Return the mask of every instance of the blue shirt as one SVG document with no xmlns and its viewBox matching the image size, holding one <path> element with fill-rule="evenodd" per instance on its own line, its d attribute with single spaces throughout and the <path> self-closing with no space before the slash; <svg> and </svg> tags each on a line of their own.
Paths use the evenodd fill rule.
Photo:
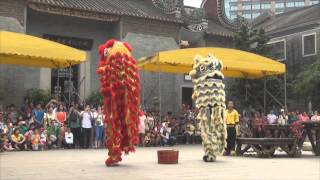
<svg viewBox="0 0 320 180">
<path fill-rule="evenodd" d="M 35 109 L 34 111 L 33 109 L 33 113 L 35 121 L 36 121 L 41 124 L 43 121 L 44 115 L 44 111 L 43 110 L 39 110 Z"/>
</svg>

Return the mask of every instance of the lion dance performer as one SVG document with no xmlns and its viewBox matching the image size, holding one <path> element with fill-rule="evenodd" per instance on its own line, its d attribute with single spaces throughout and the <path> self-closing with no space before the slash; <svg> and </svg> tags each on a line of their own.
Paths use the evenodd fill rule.
<svg viewBox="0 0 320 180">
<path fill-rule="evenodd" d="M 115 165 L 122 160 L 121 156 L 123 152 L 126 154 L 135 151 L 135 145 L 139 143 L 139 137 L 138 132 L 139 120 L 138 116 L 140 99 L 140 85 L 139 83 L 140 79 L 137 66 L 136 65 L 136 61 L 131 54 L 131 48 L 129 44 L 114 40 L 110 40 L 103 44 L 99 48 L 100 59 L 99 62 L 97 72 L 101 76 L 100 81 L 101 85 L 100 92 L 103 96 L 105 120 L 104 120 L 107 126 L 105 130 L 106 138 L 105 144 L 108 150 L 108 158 L 105 162 L 107 166 L 111 166 Z"/>
<path fill-rule="evenodd" d="M 211 55 L 204 58 L 198 55 L 197 55 L 194 60 L 193 70 L 190 71 L 190 75 L 194 84 L 194 92 L 192 97 L 199 111 L 197 118 L 200 122 L 201 136 L 205 154 L 202 159 L 206 162 L 212 162 L 216 160 L 216 156 L 222 153 L 225 147 L 226 143 L 226 127 L 224 118 L 225 110 L 225 96 L 224 85 L 222 81 L 224 77 L 221 71 L 222 69 L 222 62 L 216 58 Z"/>
</svg>

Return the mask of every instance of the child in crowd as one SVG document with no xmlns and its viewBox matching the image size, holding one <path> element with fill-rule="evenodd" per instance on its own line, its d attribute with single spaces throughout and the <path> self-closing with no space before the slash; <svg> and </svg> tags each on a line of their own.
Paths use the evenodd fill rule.
<svg viewBox="0 0 320 180">
<path fill-rule="evenodd" d="M 5 140 L 4 138 L 4 143 L 1 149 L 5 151 L 13 151 L 14 149 L 11 144 L 8 138 L 6 138 Z"/>
<path fill-rule="evenodd" d="M 40 142 L 42 149 L 42 150 L 46 147 L 46 143 L 47 139 L 46 130 L 43 128 L 41 128 L 40 138 Z"/>
<path fill-rule="evenodd" d="M 35 130 L 31 137 L 31 142 L 32 150 L 36 151 L 39 150 L 39 146 L 41 146 L 40 140 L 40 136 L 39 131 L 40 130 L 36 129 Z"/>
<path fill-rule="evenodd" d="M 144 141 L 144 145 L 146 146 L 150 146 L 151 144 L 151 133 L 148 131 L 146 134 Z"/>
<path fill-rule="evenodd" d="M 71 149 L 73 145 L 73 134 L 70 129 L 71 128 L 67 128 L 65 134 L 65 146 L 69 149 Z"/>
<path fill-rule="evenodd" d="M 25 137 L 21 134 L 19 129 L 17 128 L 16 128 L 11 136 L 12 146 L 17 150 L 27 150 L 27 146 Z"/>
</svg>

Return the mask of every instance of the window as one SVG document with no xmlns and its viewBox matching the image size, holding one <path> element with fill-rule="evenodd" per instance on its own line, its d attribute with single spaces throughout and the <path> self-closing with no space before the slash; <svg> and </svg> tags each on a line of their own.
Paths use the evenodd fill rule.
<svg viewBox="0 0 320 180">
<path fill-rule="evenodd" d="M 276 14 L 280 14 L 284 12 L 284 10 L 282 9 L 280 10 L 276 10 Z"/>
<path fill-rule="evenodd" d="M 311 3 L 309 4 L 313 5 L 314 4 L 318 4 L 319 2 L 319 0 L 314 0 L 309 2 Z"/>
<path fill-rule="evenodd" d="M 253 13 L 252 16 L 252 18 L 255 18 L 259 16 L 261 14 L 259 13 Z"/>
<path fill-rule="evenodd" d="M 242 8 L 244 10 L 250 10 L 251 9 L 251 5 L 243 5 Z"/>
<path fill-rule="evenodd" d="M 252 9 L 260 9 L 260 4 L 253 4 L 252 7 Z"/>
<path fill-rule="evenodd" d="M 283 8 L 284 7 L 284 3 L 276 3 L 275 7 L 278 8 Z"/>
<path fill-rule="evenodd" d="M 316 33 L 312 33 L 308 34 L 302 35 L 302 50 L 303 56 L 309 56 L 316 55 Z"/>
<path fill-rule="evenodd" d="M 231 8 L 229 9 L 233 10 L 237 10 L 238 9 L 237 6 L 231 6 Z"/>
<path fill-rule="evenodd" d="M 303 7 L 305 5 L 304 2 L 295 2 L 295 7 Z"/>
<path fill-rule="evenodd" d="M 294 5 L 295 7 L 294 2 L 286 2 L 286 7 L 294 7 Z"/>
<path fill-rule="evenodd" d="M 245 13 L 242 15 L 244 18 L 251 19 L 251 14 Z"/>
<path fill-rule="evenodd" d="M 230 15 L 230 19 L 232 19 L 232 20 L 236 18 L 238 16 L 234 15 Z"/>
<path fill-rule="evenodd" d="M 271 4 L 269 3 L 264 3 L 262 4 L 261 5 L 261 9 L 270 9 L 271 8 Z"/>
<path fill-rule="evenodd" d="M 272 41 L 268 43 L 267 42 L 267 47 L 271 48 L 270 49 L 271 54 L 270 57 L 274 59 L 276 59 L 280 61 L 282 61 L 286 60 L 286 43 L 285 39 L 281 39 L 283 40 Z"/>
</svg>

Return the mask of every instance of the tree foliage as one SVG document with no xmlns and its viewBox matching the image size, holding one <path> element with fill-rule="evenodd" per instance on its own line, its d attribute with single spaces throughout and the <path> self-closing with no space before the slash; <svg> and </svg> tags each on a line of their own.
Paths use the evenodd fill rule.
<svg viewBox="0 0 320 180">
<path fill-rule="evenodd" d="M 313 102 L 317 103 L 318 102 L 319 103 L 314 105 L 319 105 L 320 99 L 320 61 L 318 61 L 306 66 L 296 77 L 292 84 L 293 84 L 294 92 L 301 96 L 311 97 L 313 101 Z"/>
<path fill-rule="evenodd" d="M 35 104 L 39 104 L 37 103 L 43 104 L 43 105 L 47 103 L 52 99 L 54 98 L 54 97 L 49 90 L 45 90 L 32 88 L 33 89 L 28 89 L 24 98 L 29 100 L 29 101 L 34 103 Z"/>
<path fill-rule="evenodd" d="M 87 105 L 88 104 L 95 105 L 102 105 L 103 103 L 103 96 L 99 93 L 101 92 L 96 91 L 98 92 L 92 92 L 86 100 Z"/>
<path fill-rule="evenodd" d="M 264 80 L 262 79 L 253 80 L 243 79 L 232 79 L 228 90 L 232 99 L 236 99 L 241 109 L 249 106 L 250 105 L 258 109 L 263 109 L 264 101 L 264 94 L 263 90 L 264 86 Z M 235 34 L 233 38 L 235 48 L 241 50 L 246 51 L 265 56 L 269 56 L 270 49 L 267 45 L 269 38 L 265 33 L 264 29 L 253 29 L 246 24 L 242 24 L 239 29 Z M 283 88 L 284 90 L 282 79 L 281 77 L 274 76 L 272 77 L 268 77 L 267 83 L 266 85 L 268 90 L 277 98 L 283 97 Z M 267 107 L 271 108 L 278 105 L 277 102 L 268 97 Z"/>
</svg>

